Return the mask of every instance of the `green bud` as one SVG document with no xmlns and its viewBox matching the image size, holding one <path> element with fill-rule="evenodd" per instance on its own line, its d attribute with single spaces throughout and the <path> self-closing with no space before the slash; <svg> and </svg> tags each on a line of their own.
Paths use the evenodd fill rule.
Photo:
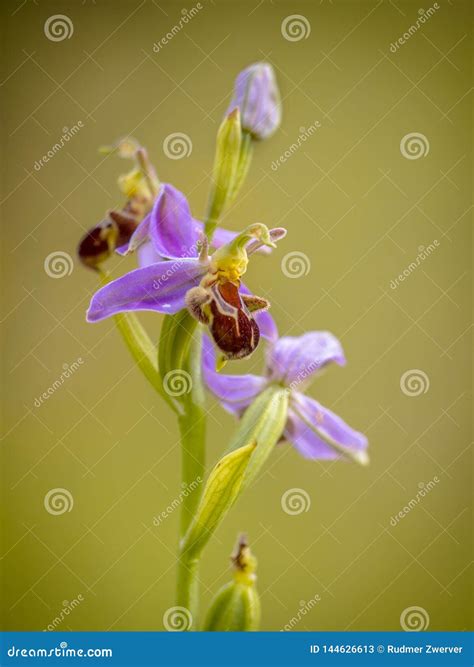
<svg viewBox="0 0 474 667">
<path fill-rule="evenodd" d="M 214 531 L 237 499 L 247 467 L 256 445 L 252 442 L 229 453 L 218 462 L 211 472 L 208 479 L 198 508 L 195 517 L 181 543 L 181 552 L 186 554 L 188 559 L 197 558 Z"/>
<path fill-rule="evenodd" d="M 256 478 L 264 464 L 283 434 L 288 414 L 288 389 L 275 385 L 271 385 L 257 397 L 245 412 L 231 441 L 228 450 L 232 451 L 251 441 L 256 443 L 255 451 L 246 469 L 242 486 L 246 487 Z"/>
<path fill-rule="evenodd" d="M 239 159 L 234 186 L 230 195 L 229 203 L 234 200 L 241 188 L 245 180 L 249 170 L 253 153 L 253 143 L 251 134 L 243 129 Z"/>
<path fill-rule="evenodd" d="M 242 134 L 239 110 L 236 106 L 223 120 L 218 131 L 213 171 L 213 188 L 211 193 L 209 205 L 208 220 L 206 224 L 206 234 L 211 238 L 219 218 L 223 212 L 234 190 L 239 165 Z"/>
<path fill-rule="evenodd" d="M 211 604 L 204 625 L 204 631 L 258 631 L 260 622 L 261 609 L 259 596 L 256 587 L 256 569 L 257 561 L 251 552 L 245 537 L 241 536 L 235 553 L 232 557 L 234 569 L 233 580 L 219 590 Z"/>
</svg>

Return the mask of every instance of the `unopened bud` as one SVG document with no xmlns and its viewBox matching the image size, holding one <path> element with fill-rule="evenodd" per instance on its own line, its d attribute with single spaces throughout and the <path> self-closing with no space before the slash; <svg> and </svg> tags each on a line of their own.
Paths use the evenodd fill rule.
<svg viewBox="0 0 474 667">
<path fill-rule="evenodd" d="M 281 106 L 279 90 L 273 68 L 270 64 L 261 62 L 250 65 L 238 75 L 235 85 L 234 95 L 229 108 L 240 107 L 242 129 L 251 134 L 252 138 L 260 140 L 265 139 L 272 135 L 281 124 Z"/>
<path fill-rule="evenodd" d="M 257 562 L 250 550 L 245 537 L 241 535 L 236 552 L 232 557 L 234 568 L 233 580 L 221 588 L 216 595 L 209 609 L 204 626 L 204 631 L 257 631 L 259 628 L 261 612 L 260 601 L 256 586 L 256 577 L 255 573 Z"/>
</svg>

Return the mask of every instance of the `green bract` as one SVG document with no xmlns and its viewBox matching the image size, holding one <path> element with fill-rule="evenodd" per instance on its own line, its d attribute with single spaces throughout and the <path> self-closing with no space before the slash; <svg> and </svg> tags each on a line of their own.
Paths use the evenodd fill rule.
<svg viewBox="0 0 474 667">
<path fill-rule="evenodd" d="M 256 443 L 256 448 L 245 474 L 244 487 L 254 480 L 272 451 L 275 445 L 281 437 L 286 423 L 288 407 L 288 391 L 280 386 L 274 385 L 269 387 L 261 394 L 257 398 L 245 412 L 229 445 L 231 451 L 251 441 Z"/>
<path fill-rule="evenodd" d="M 202 550 L 216 528 L 232 506 L 239 495 L 246 470 L 256 445 L 252 442 L 226 455 L 218 462 L 209 475 L 201 500 L 194 519 L 181 543 L 181 550 L 190 559 L 197 556 Z"/>
</svg>

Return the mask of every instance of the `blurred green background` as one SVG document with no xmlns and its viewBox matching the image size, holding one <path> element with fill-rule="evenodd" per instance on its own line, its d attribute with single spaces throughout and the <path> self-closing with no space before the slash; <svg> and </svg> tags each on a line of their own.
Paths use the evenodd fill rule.
<svg viewBox="0 0 474 667">
<path fill-rule="evenodd" d="M 283 99 L 283 125 L 272 139 L 258 146 L 248 182 L 224 223 L 235 230 L 255 221 L 288 227 L 288 236 L 271 257 L 252 260 L 246 281 L 258 295 L 268 296 L 281 333 L 297 335 L 312 329 L 329 329 L 342 340 L 349 363 L 344 369 L 333 367 L 313 383 L 310 393 L 370 438 L 371 466 L 306 461 L 286 443 L 278 447 L 260 479 L 237 504 L 206 550 L 201 576 L 204 607 L 229 574 L 229 556 L 239 531 L 246 530 L 258 559 L 264 630 L 279 630 L 297 616 L 294 630 L 400 629 L 400 614 L 412 605 L 424 608 L 431 630 L 467 630 L 471 625 L 470 565 L 472 558 L 471 469 L 471 128 L 471 3 L 439 1 L 439 8 L 394 54 L 389 48 L 420 16 L 418 2 L 205 1 L 193 19 L 156 53 L 152 47 L 195 5 L 159 0 L 23 2 L 3 2 L 2 128 L 3 365 L 4 413 L 2 523 L 2 597 L 4 629 L 44 629 L 79 595 L 83 600 L 56 627 L 65 630 L 162 630 L 164 612 L 173 605 L 177 510 L 157 527 L 152 521 L 180 492 L 180 455 L 175 421 L 131 362 L 111 321 L 88 326 L 83 317 L 97 278 L 78 264 L 74 249 L 82 233 L 122 200 L 115 182 L 125 163 L 99 154 L 97 148 L 129 133 L 147 146 L 161 178 L 185 192 L 197 217 L 204 214 L 217 127 L 229 101 L 235 75 L 247 64 L 265 58 L 275 67 Z M 209 464 L 217 461 L 235 423 L 209 395 Z M 193 152 L 179 161 L 167 158 L 162 143 L 175 131 L 188 135 Z M 73 499 L 72 510 L 56 516 L 45 511 L 44 496 L 52 489 L 65 488 Z M 296 487 L 310 496 L 309 510 L 293 517 L 281 509 L 282 494 Z M 68 16 L 74 29 L 69 38 L 54 42 L 44 34 L 45 21 L 56 13 Z M 73 257 L 72 273 L 53 280 L 44 269 L 45 258 L 57 250 Z M 288 278 L 280 266 L 285 255 L 296 251 L 306 254 L 307 275 Z M 399 387 L 402 374 L 415 368 L 425 374 L 424 393 L 410 397 Z M 35 407 L 36 399 L 79 357 L 84 363 L 43 405 Z M 79 120 L 84 126 L 46 165 L 34 169 L 39 159 Z M 322 126 L 277 170 L 271 165 L 317 120 Z M 435 239 L 439 245 L 395 290 L 389 284 Z M 408 160 L 399 148 L 403 137 L 421 132 L 424 156 Z M 282 36 L 282 21 L 293 13 L 304 17 L 302 39 L 291 41 Z M 395 527 L 389 521 L 435 477 L 440 481 Z M 147 313 L 143 320 L 156 339 L 162 316 Z M 262 349 L 237 369 L 260 371 Z M 116 276 L 133 267 L 133 258 L 111 262 Z M 317 594 L 321 601 L 303 611 Z"/>
</svg>

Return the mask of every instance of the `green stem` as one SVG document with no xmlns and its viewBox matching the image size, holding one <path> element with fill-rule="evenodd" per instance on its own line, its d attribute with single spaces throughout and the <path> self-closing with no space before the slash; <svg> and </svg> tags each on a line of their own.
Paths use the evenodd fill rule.
<svg viewBox="0 0 474 667">
<path fill-rule="evenodd" d="M 170 395 L 170 401 L 177 416 L 181 440 L 182 466 L 180 520 L 180 544 L 197 509 L 203 488 L 205 461 L 205 447 L 206 425 L 205 399 L 201 371 L 202 332 L 196 321 L 184 310 L 174 315 L 166 316 L 161 332 L 158 356 L 158 365 L 165 389 Z M 189 610 L 193 619 L 192 628 L 197 626 L 198 604 L 198 560 L 183 552 L 179 546 L 177 576 L 177 604 Z M 173 392 L 172 376 L 181 377 L 185 391 L 177 393 Z"/>
<path fill-rule="evenodd" d="M 199 559 L 191 560 L 184 554 L 179 554 L 177 570 L 177 588 L 176 601 L 177 605 L 189 610 L 192 619 L 192 623 L 188 630 L 197 630 L 197 621 L 199 609 L 199 582 L 198 578 L 199 564 Z"/>
<path fill-rule="evenodd" d="M 201 373 L 201 361 L 202 333 L 200 328 L 195 328 L 186 359 L 183 367 L 190 375 L 192 383 L 191 391 L 187 394 L 183 404 L 184 411 L 178 418 L 181 437 L 182 467 L 182 489 L 192 489 L 184 498 L 181 506 L 180 527 L 180 539 L 184 536 L 192 520 L 198 506 L 203 487 L 205 463 L 206 416 L 204 406 L 205 401 Z M 199 587 L 198 582 L 199 560 L 191 557 L 180 549 L 178 557 L 177 582 L 177 604 L 186 608 L 190 611 L 193 621 L 192 629 L 196 627 L 199 608 Z"/>
<path fill-rule="evenodd" d="M 188 355 L 184 368 L 190 375 L 192 383 L 191 391 L 186 395 L 186 399 L 183 403 L 184 411 L 178 418 L 181 437 L 182 461 L 182 487 L 195 489 L 185 497 L 181 507 L 180 538 L 184 535 L 194 515 L 201 496 L 205 469 L 205 452 L 206 418 L 204 406 L 205 401 L 201 375 L 201 329 L 196 329 L 189 348 Z"/>
</svg>

